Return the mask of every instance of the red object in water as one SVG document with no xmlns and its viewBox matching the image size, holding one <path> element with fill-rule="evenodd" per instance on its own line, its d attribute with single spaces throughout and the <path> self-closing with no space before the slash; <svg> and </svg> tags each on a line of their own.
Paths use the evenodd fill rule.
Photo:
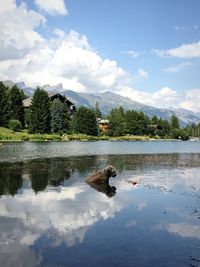
<svg viewBox="0 0 200 267">
<path fill-rule="evenodd" d="M 132 181 L 132 184 L 135 185 L 138 183 L 136 181 Z"/>
</svg>

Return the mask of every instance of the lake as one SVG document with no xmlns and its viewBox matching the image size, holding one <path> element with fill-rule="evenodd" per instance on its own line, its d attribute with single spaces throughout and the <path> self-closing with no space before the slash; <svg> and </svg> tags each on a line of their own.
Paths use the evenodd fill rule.
<svg viewBox="0 0 200 267">
<path fill-rule="evenodd" d="M 100 142 L 76 142 L 58 143 L 54 142 L 38 143 L 13 143 L 3 144 L 0 148 L 0 265 L 5 267 L 20 266 L 58 267 L 101 266 L 131 266 L 200 266 L 200 142 L 174 142 L 166 141 L 144 142 Z M 118 169 L 117 176 L 110 179 L 109 185 L 100 185 L 90 186 L 83 180 L 95 171 L 104 169 L 108 165 L 113 165 Z"/>
</svg>

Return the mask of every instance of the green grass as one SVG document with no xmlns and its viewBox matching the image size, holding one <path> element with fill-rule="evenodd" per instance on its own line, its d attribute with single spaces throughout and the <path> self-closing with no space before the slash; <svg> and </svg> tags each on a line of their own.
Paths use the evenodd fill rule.
<svg viewBox="0 0 200 267">
<path fill-rule="evenodd" d="M 20 132 L 13 132 L 12 130 L 2 127 L 0 127 L 0 142 L 13 141 L 74 141 L 72 140 L 79 141 L 96 141 L 100 140 L 111 141 L 146 141 L 150 139 L 148 136 L 137 136 L 131 135 L 115 137 L 110 137 L 105 135 L 97 136 L 90 136 L 83 134 L 65 134 L 61 137 L 60 134 L 29 134 L 27 130 L 23 130 Z"/>
<path fill-rule="evenodd" d="M 147 136 L 138 136 L 130 135 L 126 136 L 112 137 L 104 135 L 100 136 L 90 136 L 83 134 L 74 134 L 70 135 L 64 135 L 63 140 L 64 141 L 76 140 L 85 141 L 96 141 L 100 140 L 109 141 L 118 141 L 122 140 L 127 141 L 145 141 L 149 140 L 149 137 Z"/>
<path fill-rule="evenodd" d="M 29 134 L 27 130 L 23 130 L 20 132 L 13 132 L 12 130 L 2 127 L 0 127 L 0 141 L 61 141 L 62 139 L 59 134 Z"/>
</svg>

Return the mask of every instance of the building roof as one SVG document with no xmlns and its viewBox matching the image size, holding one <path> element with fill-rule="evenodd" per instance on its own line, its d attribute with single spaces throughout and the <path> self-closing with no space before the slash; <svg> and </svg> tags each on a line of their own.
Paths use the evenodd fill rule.
<svg viewBox="0 0 200 267">
<path fill-rule="evenodd" d="M 23 99 L 23 104 L 25 108 L 31 106 L 31 102 L 32 98 L 30 98 L 32 97 L 28 98 L 24 100 Z"/>
<path fill-rule="evenodd" d="M 70 105 L 74 105 L 73 103 L 64 96 L 58 93 L 48 93 L 48 95 L 50 99 L 54 97 L 55 96 L 59 96 L 63 98 L 64 99 L 66 99 L 64 100 L 70 104 Z M 25 108 L 27 108 L 31 106 L 32 97 L 30 97 L 28 98 L 24 100 L 23 99 L 23 104 Z"/>
<path fill-rule="evenodd" d="M 101 119 L 100 121 L 99 119 L 99 124 L 109 124 L 109 120 L 105 119 Z"/>
</svg>

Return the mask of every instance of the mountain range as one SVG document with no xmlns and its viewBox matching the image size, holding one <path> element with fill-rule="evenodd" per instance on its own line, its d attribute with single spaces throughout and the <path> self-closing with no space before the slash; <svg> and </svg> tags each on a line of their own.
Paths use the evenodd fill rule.
<svg viewBox="0 0 200 267">
<path fill-rule="evenodd" d="M 106 115 L 114 108 L 121 106 L 126 110 L 133 110 L 142 111 L 150 117 L 152 117 L 155 115 L 160 118 L 170 120 L 172 115 L 177 115 L 179 122 L 182 127 L 188 125 L 186 124 L 199 123 L 200 121 L 200 113 L 196 113 L 192 111 L 184 109 L 166 109 L 158 108 L 147 105 L 134 101 L 128 97 L 124 97 L 115 93 L 108 91 L 101 93 L 96 94 L 82 93 L 78 93 L 74 91 L 64 89 L 61 83 L 55 86 L 51 86 L 47 84 L 41 87 L 49 93 L 60 93 L 66 96 L 70 101 L 74 103 L 76 107 L 83 105 L 90 108 L 94 108 L 97 102 L 102 113 Z M 32 96 L 36 88 L 32 87 L 27 87 L 24 82 L 19 82 L 15 83 L 12 81 L 5 81 L 3 82 L 6 86 L 11 87 L 16 84 L 18 88 L 22 89 L 27 96 Z"/>
</svg>

